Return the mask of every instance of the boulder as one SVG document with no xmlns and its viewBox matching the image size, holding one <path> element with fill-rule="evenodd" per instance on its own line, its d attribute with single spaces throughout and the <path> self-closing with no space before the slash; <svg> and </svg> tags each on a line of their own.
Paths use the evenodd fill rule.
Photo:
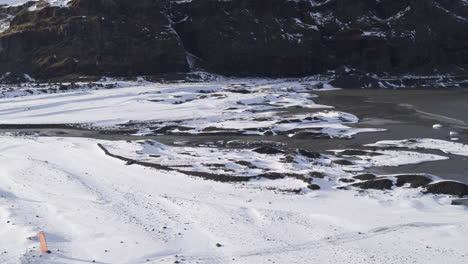
<svg viewBox="0 0 468 264">
<path fill-rule="evenodd" d="M 357 187 L 363 189 L 371 189 L 384 190 L 388 190 L 392 189 L 393 185 L 393 181 L 383 178 L 379 178 L 375 179 L 362 182 L 352 184 L 352 186 Z"/>
<path fill-rule="evenodd" d="M 452 200 L 451 204 L 454 205 L 461 205 L 468 206 L 468 199 L 455 199 L 453 200 Z"/>
<path fill-rule="evenodd" d="M 460 182 L 450 181 L 442 181 L 438 182 L 432 183 L 426 186 L 426 190 L 425 193 L 438 194 L 444 194 L 449 195 L 460 196 L 460 197 L 468 195 L 468 185 Z"/>
<path fill-rule="evenodd" d="M 252 151 L 262 154 L 282 154 L 286 152 L 284 151 L 279 149 L 271 146 L 264 146 L 253 149 Z"/>
<path fill-rule="evenodd" d="M 347 166 L 354 165 L 354 163 L 350 161 L 346 160 L 345 160 L 339 159 L 341 160 L 332 160 L 332 163 L 339 165 Z"/>
<path fill-rule="evenodd" d="M 314 172 L 310 172 L 308 175 L 310 176 L 308 177 L 321 179 L 325 178 L 326 175 L 322 172 L 312 171 Z"/>
<path fill-rule="evenodd" d="M 353 177 L 354 178 L 358 180 L 365 180 L 363 181 L 375 179 L 377 176 L 374 174 L 367 173 L 365 174 L 360 174 Z"/>
<path fill-rule="evenodd" d="M 396 175 L 397 181 L 395 186 L 400 187 L 408 183 L 411 188 L 425 187 L 426 186 L 433 181 L 429 176 L 421 175 L 398 175 L 397 177 Z"/>
<path fill-rule="evenodd" d="M 341 178 L 337 181 L 345 183 L 351 183 L 356 181 L 356 180 L 348 178 Z"/>
<path fill-rule="evenodd" d="M 298 154 L 302 155 L 302 156 L 314 159 L 320 158 L 321 156 L 321 154 L 317 152 L 314 152 L 303 149 L 300 149 L 296 152 L 298 152 Z"/>
<path fill-rule="evenodd" d="M 368 151 L 364 150 L 350 149 L 346 149 L 348 150 L 339 151 L 336 153 L 340 156 L 378 156 L 382 155 L 381 153 Z"/>
<path fill-rule="evenodd" d="M 319 185 L 315 184 L 309 184 L 308 187 L 310 190 L 320 190 L 321 188 Z"/>
</svg>

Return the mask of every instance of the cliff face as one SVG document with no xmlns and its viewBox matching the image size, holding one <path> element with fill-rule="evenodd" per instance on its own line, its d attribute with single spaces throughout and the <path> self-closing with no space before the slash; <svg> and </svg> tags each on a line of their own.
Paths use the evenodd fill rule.
<svg viewBox="0 0 468 264">
<path fill-rule="evenodd" d="M 320 73 L 347 67 L 367 72 L 386 74 L 431 74 L 437 72 L 456 72 L 468 67 L 468 3 L 463 0 L 292 0 L 203 0 L 181 1 L 157 0 L 72 0 L 67 8 L 51 7 L 44 3 L 37 4 L 29 3 L 19 8 L 3 8 L 4 17 L 11 17 L 11 26 L 0 35 L 0 72 L 22 72 L 43 78 L 69 74 L 106 75 L 139 75 L 187 71 L 186 51 L 201 59 L 208 70 L 235 75 L 299 76 Z"/>
<path fill-rule="evenodd" d="M 90 75 L 108 75 L 113 76 L 140 75 L 164 72 L 186 71 L 185 51 L 176 32 L 172 28 L 168 19 L 161 11 L 160 5 L 156 1 L 144 0 L 133 1 L 125 0 L 75 0 L 70 3 L 70 8 L 48 7 L 42 8 L 36 11 L 29 11 L 26 7 L 16 13 L 8 30 L 2 33 L 0 37 L 0 71 L 19 72 L 29 73 L 36 77 L 45 78 L 76 73 Z"/>
<path fill-rule="evenodd" d="M 318 0 L 311 1 L 289 0 L 244 0 L 222 1 L 200 0 L 179 4 L 179 18 L 182 22 L 175 24 L 187 49 L 194 54 L 207 61 L 215 69 L 232 74 L 239 73 L 247 73 L 274 75 L 303 75 L 323 72 L 345 66 L 368 72 L 381 73 L 431 73 L 435 69 L 442 71 L 450 71 L 458 67 L 468 67 L 468 5 L 466 1 L 460 0 Z"/>
</svg>

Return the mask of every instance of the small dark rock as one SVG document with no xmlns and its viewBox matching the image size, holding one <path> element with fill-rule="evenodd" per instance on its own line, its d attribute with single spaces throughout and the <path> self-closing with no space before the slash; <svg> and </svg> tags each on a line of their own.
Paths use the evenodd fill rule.
<svg viewBox="0 0 468 264">
<path fill-rule="evenodd" d="M 229 91 L 227 92 L 235 93 L 244 94 L 248 94 L 252 93 L 252 92 L 246 89 L 230 89 L 226 91 Z"/>
<path fill-rule="evenodd" d="M 223 245 L 222 246 L 219 242 L 218 244 L 217 242 L 216 247 L 222 247 Z"/>
<path fill-rule="evenodd" d="M 319 185 L 315 184 L 309 184 L 307 187 L 311 190 L 320 190 L 321 188 Z"/>
<path fill-rule="evenodd" d="M 294 163 L 295 161 L 295 156 L 291 155 L 287 155 L 283 158 L 281 158 L 281 162 L 288 163 Z"/>
<path fill-rule="evenodd" d="M 264 146 L 251 150 L 253 151 L 262 154 L 280 154 L 284 153 L 284 151 L 273 147 L 271 146 Z"/>
<path fill-rule="evenodd" d="M 243 166 L 250 168 L 256 168 L 256 166 L 250 162 L 246 161 L 242 161 L 242 160 L 240 161 L 236 161 L 235 163 L 240 165 Z"/>
<path fill-rule="evenodd" d="M 310 158 L 315 158 L 313 159 L 320 158 L 321 154 L 317 152 L 314 152 L 302 149 L 299 149 L 298 152 L 300 155 Z"/>
<path fill-rule="evenodd" d="M 321 172 L 319 172 L 313 171 L 315 172 L 311 172 L 310 171 L 309 176 L 313 178 L 317 178 L 321 179 L 325 178 L 325 174 Z"/>
<path fill-rule="evenodd" d="M 347 190 L 351 189 L 347 186 L 338 186 L 340 187 L 336 187 L 336 189 L 343 190 Z"/>
<path fill-rule="evenodd" d="M 279 173 L 274 172 L 271 172 L 267 173 L 260 174 L 256 177 L 261 177 L 273 180 L 277 179 L 281 179 L 285 177 L 286 175 Z"/>
<path fill-rule="evenodd" d="M 375 179 L 377 176 L 373 174 L 367 173 L 366 174 L 362 174 L 354 176 L 353 178 L 360 180 L 365 180 L 365 181 L 373 179 Z"/>
<path fill-rule="evenodd" d="M 355 182 L 355 180 L 354 179 L 344 178 L 340 178 L 339 180 L 340 182 L 349 183 Z"/>
<path fill-rule="evenodd" d="M 355 164 L 350 161 L 346 160 L 333 160 L 332 163 L 339 165 L 347 166 L 352 165 L 353 165 Z"/>
<path fill-rule="evenodd" d="M 303 120 L 297 119 L 284 119 L 286 120 L 282 120 L 275 123 L 278 124 L 282 124 L 295 123 L 299 123 Z"/>
<path fill-rule="evenodd" d="M 364 189 L 370 189 L 385 190 L 389 190 L 392 188 L 393 184 L 393 183 L 391 180 L 387 179 L 372 179 L 374 180 L 369 180 L 364 182 L 356 183 L 352 184 L 352 186 L 357 187 Z"/>
</svg>

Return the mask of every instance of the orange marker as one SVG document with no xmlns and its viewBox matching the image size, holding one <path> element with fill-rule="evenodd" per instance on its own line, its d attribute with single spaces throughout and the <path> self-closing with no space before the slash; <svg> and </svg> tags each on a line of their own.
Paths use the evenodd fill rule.
<svg viewBox="0 0 468 264">
<path fill-rule="evenodd" d="M 48 249 L 46 240 L 45 236 L 43 232 L 39 232 L 41 233 L 37 234 L 37 238 L 38 236 L 40 241 L 41 247 L 41 251 L 44 253 L 50 253 L 52 252 Z"/>
</svg>

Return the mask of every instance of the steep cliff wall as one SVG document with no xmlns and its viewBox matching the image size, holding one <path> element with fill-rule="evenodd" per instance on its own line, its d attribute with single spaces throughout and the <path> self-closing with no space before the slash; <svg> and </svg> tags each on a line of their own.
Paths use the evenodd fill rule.
<svg viewBox="0 0 468 264">
<path fill-rule="evenodd" d="M 2 8 L 0 28 L 0 72 L 22 72 L 41 78 L 72 74 L 124 76 L 131 75 L 147 75 L 171 72 L 184 72 L 189 70 L 186 60 L 186 51 L 201 59 L 207 70 L 232 75 L 290 76 L 302 76 L 351 67 L 360 71 L 381 74 L 416 74 L 459 73 L 468 67 L 468 3 L 463 0 L 252 0 L 203 0 L 181 1 L 159 0 L 71 0 L 66 7 L 48 5 L 46 1 L 31 2 L 19 7 Z"/>
</svg>

